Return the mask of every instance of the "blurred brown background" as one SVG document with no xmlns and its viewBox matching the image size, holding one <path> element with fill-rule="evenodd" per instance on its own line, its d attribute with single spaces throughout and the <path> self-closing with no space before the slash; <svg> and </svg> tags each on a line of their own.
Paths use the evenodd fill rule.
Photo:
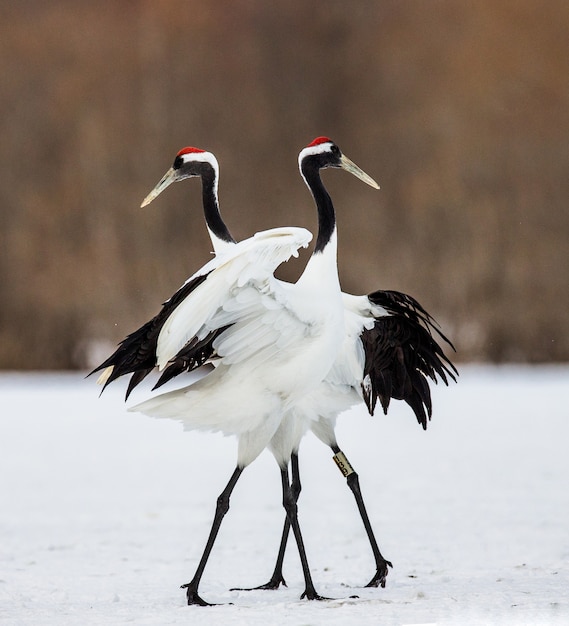
<svg viewBox="0 0 569 626">
<path fill-rule="evenodd" d="M 388 287 L 415 295 L 438 319 L 458 347 L 458 360 L 543 362 L 569 360 L 569 3 L 564 0 L 430 0 L 365 2 L 288 0 L 134 1 L 129 2 L 0 0 L 0 219 L 0 368 L 20 369 L 89 367 L 127 333 L 152 316 L 167 297 L 208 258 L 210 247 L 201 212 L 200 184 L 193 180 L 173 187 L 148 209 L 138 204 L 168 168 L 180 147 L 194 145 L 215 152 L 221 165 L 220 197 L 223 214 L 237 239 L 264 228 L 288 224 L 316 229 L 315 209 L 297 170 L 297 152 L 317 135 L 328 135 L 383 187 L 377 193 L 343 172 L 323 173 L 339 214 L 339 272 L 345 290 L 360 293 Z M 296 261 L 283 275 L 294 279 L 303 264 Z"/>
</svg>

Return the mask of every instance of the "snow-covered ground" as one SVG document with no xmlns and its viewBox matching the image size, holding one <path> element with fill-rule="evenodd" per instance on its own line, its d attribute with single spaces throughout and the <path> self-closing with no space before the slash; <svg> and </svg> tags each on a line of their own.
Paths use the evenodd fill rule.
<svg viewBox="0 0 569 626">
<path fill-rule="evenodd" d="M 303 584 L 296 546 L 291 542 L 284 570 L 289 587 L 277 591 L 231 592 L 228 588 L 265 583 L 272 570 L 283 519 L 279 473 L 273 458 L 266 452 L 243 473 L 202 581 L 201 596 L 221 606 L 187 607 L 180 585 L 191 579 L 209 530 L 216 499 L 234 469 L 235 441 L 215 435 L 183 433 L 180 425 L 125 412 L 120 382 L 100 396 L 94 380 L 77 375 L 0 375 L 0 623 L 13 625 L 192 624 L 254 625 L 335 624 L 569 624 L 569 367 L 503 368 L 462 366 L 459 384 L 434 389 L 434 418 L 424 433 L 404 405 L 395 402 L 388 416 L 369 417 L 362 407 L 340 418 L 339 441 L 360 476 L 362 489 L 383 555 L 394 562 L 385 590 L 362 588 L 374 571 L 370 549 L 352 497 L 326 448 L 310 435 L 303 443 L 300 454 L 303 483 L 299 513 L 317 591 L 336 600 L 323 602 L 300 601 Z M 143 389 L 133 400 L 146 397 Z"/>
</svg>

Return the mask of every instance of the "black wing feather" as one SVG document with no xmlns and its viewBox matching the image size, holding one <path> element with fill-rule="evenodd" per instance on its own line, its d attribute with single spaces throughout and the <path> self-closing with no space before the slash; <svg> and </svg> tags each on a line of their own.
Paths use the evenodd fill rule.
<svg viewBox="0 0 569 626">
<path fill-rule="evenodd" d="M 123 375 L 132 374 L 126 393 L 126 399 L 135 387 L 156 367 L 156 353 L 159 334 L 167 320 L 172 313 L 187 296 L 206 280 L 208 273 L 197 277 L 187 282 L 168 300 L 164 303 L 159 313 L 137 330 L 130 334 L 120 342 L 115 352 L 101 364 L 89 373 L 90 375 L 112 366 L 113 370 L 103 387 L 103 391 L 109 384 Z"/>
<path fill-rule="evenodd" d="M 364 399 L 370 413 L 373 415 L 378 398 L 385 414 L 392 399 L 403 400 L 412 408 L 419 423 L 425 430 L 433 412 L 428 378 L 437 384 L 439 378 L 448 386 L 449 378 L 455 381 L 458 371 L 446 355 L 433 334 L 454 350 L 453 344 L 441 331 L 432 316 L 412 297 L 396 291 L 377 291 L 368 295 L 369 301 L 384 308 L 390 315 L 376 318 L 373 328 L 363 330 L 361 337 L 365 353 L 364 380 L 362 384 Z"/>
<path fill-rule="evenodd" d="M 176 376 L 186 371 L 192 371 L 202 366 L 207 361 L 215 357 L 215 351 L 213 347 L 214 340 L 218 336 L 227 328 L 227 326 L 211 332 L 203 339 L 198 341 L 195 337 L 172 358 L 153 389 L 158 388 Z"/>
</svg>

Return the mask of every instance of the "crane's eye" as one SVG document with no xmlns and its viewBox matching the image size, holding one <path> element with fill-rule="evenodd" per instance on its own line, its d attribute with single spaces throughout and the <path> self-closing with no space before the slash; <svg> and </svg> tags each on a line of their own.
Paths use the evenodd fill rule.
<svg viewBox="0 0 569 626">
<path fill-rule="evenodd" d="M 177 156 L 174 161 L 173 165 L 173 169 L 179 169 L 183 164 L 183 160 L 181 156 Z"/>
<path fill-rule="evenodd" d="M 331 149 L 331 153 L 335 155 L 335 156 L 339 156 L 341 155 L 341 151 L 340 150 L 336 144 L 332 144 Z"/>
</svg>

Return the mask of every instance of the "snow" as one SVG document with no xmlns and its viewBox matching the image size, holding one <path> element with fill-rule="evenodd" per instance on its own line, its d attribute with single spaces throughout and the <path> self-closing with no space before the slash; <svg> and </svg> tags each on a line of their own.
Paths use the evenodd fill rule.
<svg viewBox="0 0 569 626">
<path fill-rule="evenodd" d="M 303 584 L 296 546 L 291 541 L 284 571 L 289 587 L 275 591 L 229 592 L 230 587 L 263 584 L 272 572 L 283 519 L 279 473 L 273 458 L 266 452 L 242 474 L 200 587 L 203 598 L 221 605 L 207 608 L 186 606 L 181 584 L 191 579 L 208 533 L 216 499 L 233 471 L 236 452 L 234 440 L 215 435 L 182 432 L 182 425 L 126 412 L 121 384 L 112 385 L 101 398 L 94 381 L 79 374 L 1 374 L 0 384 L 0 623 L 13 625 L 176 624 L 328 624 L 569 624 L 569 418 L 566 399 L 569 388 L 569 367 L 508 367 L 464 366 L 457 386 L 434 388 L 434 418 L 424 433 L 404 405 L 395 402 L 387 416 L 368 417 L 362 406 L 341 417 L 338 432 L 340 445 L 360 476 L 363 494 L 383 554 L 394 563 L 385 589 L 362 588 L 374 572 L 371 552 L 352 496 L 326 448 L 310 435 L 303 443 L 300 456 L 303 487 L 298 511 L 317 592 L 336 599 L 324 602 L 300 601 Z M 143 389 L 134 400 L 147 396 Z"/>
</svg>

